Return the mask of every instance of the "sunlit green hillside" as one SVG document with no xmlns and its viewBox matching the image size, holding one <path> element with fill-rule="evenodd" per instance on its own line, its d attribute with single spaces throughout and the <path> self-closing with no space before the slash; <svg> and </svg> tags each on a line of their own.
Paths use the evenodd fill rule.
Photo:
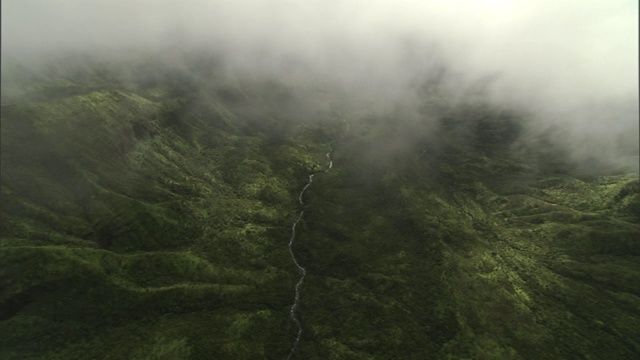
<svg viewBox="0 0 640 360">
<path fill-rule="evenodd" d="M 293 248 L 308 273 L 302 288 L 299 314 L 304 332 L 295 359 L 631 359 L 640 356 L 640 186 L 636 174 L 616 173 L 595 177 L 573 175 L 571 164 L 550 147 L 529 141 L 521 128 L 527 117 L 485 106 L 440 110 L 436 121 L 403 123 L 401 116 L 369 114 L 363 108 L 358 116 L 313 106 L 324 95 L 269 79 L 249 78 L 232 82 L 199 61 L 186 71 L 141 65 L 124 75 L 103 64 L 90 63 L 75 71 L 51 69 L 47 76 L 28 76 L 17 70 L 3 83 L 1 156 L 2 196 L 0 240 L 0 359 L 286 359 L 297 332 L 289 314 L 299 274 L 288 251 L 291 227 L 300 209 L 298 197 L 310 174 L 327 169 L 326 153 L 332 148 L 333 169 L 316 176 L 304 199 L 308 205 Z"/>
</svg>

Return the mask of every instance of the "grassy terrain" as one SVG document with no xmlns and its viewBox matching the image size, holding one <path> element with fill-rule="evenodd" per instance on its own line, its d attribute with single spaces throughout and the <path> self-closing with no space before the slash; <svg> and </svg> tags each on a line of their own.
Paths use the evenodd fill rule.
<svg viewBox="0 0 640 360">
<path fill-rule="evenodd" d="M 305 330 L 296 357 L 302 359 L 551 359 L 563 358 L 630 359 L 640 355 L 640 256 L 640 186 L 636 176 L 576 177 L 562 161 L 521 142 L 521 120 L 517 115 L 471 107 L 445 112 L 437 126 L 413 125 L 411 142 L 393 120 L 373 117 L 355 120 L 304 107 L 309 100 L 277 81 L 253 79 L 229 84 L 214 72 L 198 73 L 197 81 L 176 70 L 150 67 L 119 81 L 105 64 L 93 64 L 75 72 L 55 70 L 52 75 L 10 78 L 2 87 L 15 87 L 2 101 L 2 199 L 0 235 L 0 357 L 8 359 L 278 359 L 287 357 L 296 330 L 288 315 L 298 274 L 286 248 L 298 209 L 297 197 L 309 174 L 326 169 L 326 153 L 333 142 L 334 169 L 316 177 L 304 200 L 309 205 L 299 226 L 294 251 L 309 273 L 303 287 L 300 315 Z"/>
</svg>

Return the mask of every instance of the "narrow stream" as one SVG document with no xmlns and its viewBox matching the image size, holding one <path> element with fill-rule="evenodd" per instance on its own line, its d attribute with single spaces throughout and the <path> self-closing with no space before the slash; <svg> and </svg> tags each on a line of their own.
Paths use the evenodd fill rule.
<svg viewBox="0 0 640 360">
<path fill-rule="evenodd" d="M 298 224 L 303 218 L 305 209 L 307 206 L 303 200 L 303 195 L 312 183 L 315 175 L 326 173 L 332 168 L 333 164 L 331 156 L 334 147 L 330 146 L 329 152 L 325 153 L 329 162 L 327 168 L 322 172 L 311 174 L 307 183 L 301 191 L 298 198 L 301 210 L 298 216 L 292 226 L 292 234 L 288 246 L 291 257 L 295 265 L 298 269 L 300 273 L 299 279 L 295 286 L 295 295 L 293 303 L 290 309 L 290 316 L 293 322 L 295 323 L 298 330 L 297 333 L 296 338 L 292 346 L 287 359 L 292 359 L 301 339 L 303 330 L 302 325 L 298 317 L 298 309 L 300 301 L 300 291 L 307 273 L 306 269 L 300 264 L 295 255 L 293 248 L 294 241 L 296 237 L 296 228 Z"/>
</svg>

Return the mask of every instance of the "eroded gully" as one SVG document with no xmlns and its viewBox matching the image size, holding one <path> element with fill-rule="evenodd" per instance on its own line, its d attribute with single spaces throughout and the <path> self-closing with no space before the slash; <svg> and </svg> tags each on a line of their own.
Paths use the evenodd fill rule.
<svg viewBox="0 0 640 360">
<path fill-rule="evenodd" d="M 301 209 L 297 217 L 292 226 L 292 231 L 290 240 L 288 246 L 291 257 L 295 265 L 301 274 L 295 286 L 295 294 L 293 303 L 290 308 L 290 316 L 297 328 L 297 334 L 288 356 L 287 359 L 292 359 L 295 353 L 303 333 L 302 325 L 298 316 L 298 309 L 300 301 L 300 291 L 307 273 L 306 268 L 302 266 L 296 257 L 293 248 L 294 242 L 296 238 L 296 228 L 298 224 L 303 218 L 305 209 L 307 206 L 303 200 L 303 195 L 311 185 L 315 175 L 327 173 L 328 171 L 332 169 L 333 163 L 331 156 L 333 151 L 332 145 L 326 155 L 329 162 L 327 168 L 322 172 L 314 173 L 310 175 L 307 183 L 300 192 L 298 199 Z"/>
</svg>

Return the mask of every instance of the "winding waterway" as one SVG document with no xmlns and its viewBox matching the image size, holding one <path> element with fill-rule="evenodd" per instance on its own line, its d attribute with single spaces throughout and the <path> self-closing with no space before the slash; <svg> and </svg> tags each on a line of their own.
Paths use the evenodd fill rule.
<svg viewBox="0 0 640 360">
<path fill-rule="evenodd" d="M 322 172 L 314 173 L 310 175 L 307 183 L 300 192 L 298 199 L 301 209 L 299 214 L 292 226 L 292 231 L 288 246 L 291 257 L 295 265 L 298 269 L 300 273 L 299 279 L 295 286 L 295 294 L 293 303 L 290 308 L 290 316 L 297 328 L 297 334 L 288 356 L 287 359 L 292 359 L 300 341 L 303 333 L 302 325 L 298 317 L 298 309 L 300 301 L 300 291 L 306 276 L 307 272 L 305 267 L 301 265 L 296 257 L 293 249 L 293 245 L 296 238 L 296 228 L 298 224 L 303 218 L 305 209 L 307 206 L 303 200 L 303 195 L 311 185 L 315 175 L 326 173 L 332 168 L 333 164 L 331 156 L 334 147 L 330 146 L 329 152 L 325 153 L 329 162 L 327 168 Z"/>
</svg>

